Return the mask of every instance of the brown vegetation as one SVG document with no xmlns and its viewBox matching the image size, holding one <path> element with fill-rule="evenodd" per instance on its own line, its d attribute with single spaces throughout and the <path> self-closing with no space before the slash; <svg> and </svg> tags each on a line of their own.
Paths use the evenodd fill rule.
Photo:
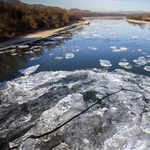
<svg viewBox="0 0 150 150">
<path fill-rule="evenodd" d="M 90 12 L 92 13 L 88 12 L 81 12 L 82 16 L 85 17 L 99 17 L 112 16 L 127 16 L 125 14 L 115 13 L 96 13 Z"/>
<path fill-rule="evenodd" d="M 141 14 L 130 14 L 125 18 L 130 19 L 139 20 L 146 21 L 150 21 L 150 14 L 148 13 L 143 13 Z"/>
<path fill-rule="evenodd" d="M 79 20 L 83 20 L 82 17 L 81 13 L 77 12 L 68 11 L 65 9 L 61 9 L 48 6 L 46 7 L 41 7 L 37 5 L 27 5 L 15 0 L 14 2 L 13 0 L 9 3 L 8 3 L 1 1 L 0 4 L 0 39 L 4 38 L 5 37 L 10 37 L 22 33 L 27 30 L 37 29 L 44 28 L 49 28 L 47 29 L 53 28 L 60 27 L 72 22 Z"/>
</svg>

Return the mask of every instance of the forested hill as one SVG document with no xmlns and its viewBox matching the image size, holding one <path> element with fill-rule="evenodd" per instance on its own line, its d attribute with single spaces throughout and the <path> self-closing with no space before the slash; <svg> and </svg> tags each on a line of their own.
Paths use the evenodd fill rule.
<svg viewBox="0 0 150 150">
<path fill-rule="evenodd" d="M 65 9 L 61 9 L 48 6 L 44 7 L 41 7 L 37 5 L 28 5 L 24 4 L 19 1 L 14 1 L 8 2 L 0 1 L 0 39 L 1 39 L 5 37 L 10 37 L 16 35 L 17 35 L 28 30 L 43 28 L 48 28 L 48 29 L 52 28 L 59 27 L 66 25 L 69 23 L 79 20 L 83 20 L 82 18 L 82 14 L 78 12 L 68 11 Z"/>
<path fill-rule="evenodd" d="M 150 21 L 150 13 L 147 13 L 137 14 L 134 13 L 129 15 L 125 18 L 130 19 L 139 20 L 146 21 Z"/>
</svg>

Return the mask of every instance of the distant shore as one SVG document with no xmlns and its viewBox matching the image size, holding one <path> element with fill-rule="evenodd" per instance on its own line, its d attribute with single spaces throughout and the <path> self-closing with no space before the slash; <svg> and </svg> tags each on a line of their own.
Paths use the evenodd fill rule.
<svg viewBox="0 0 150 150">
<path fill-rule="evenodd" d="M 127 21 L 135 23 L 143 23 L 150 24 L 150 21 L 145 21 L 139 20 L 127 19 L 126 18 Z"/>
<path fill-rule="evenodd" d="M 62 27 L 55 29 L 50 29 L 41 31 L 37 31 L 33 33 L 22 36 L 19 36 L 15 38 L 11 39 L 8 40 L 4 42 L 0 42 L 0 50 L 5 49 L 11 47 L 16 44 L 28 42 L 33 40 L 37 40 L 43 37 L 49 36 L 59 31 L 66 29 L 70 27 L 81 25 L 86 23 L 88 21 L 79 21 L 76 23 L 74 23 L 70 25 Z"/>
</svg>

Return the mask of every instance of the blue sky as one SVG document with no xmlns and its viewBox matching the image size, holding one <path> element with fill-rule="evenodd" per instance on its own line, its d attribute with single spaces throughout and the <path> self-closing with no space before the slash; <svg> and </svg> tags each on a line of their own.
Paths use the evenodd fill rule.
<svg viewBox="0 0 150 150">
<path fill-rule="evenodd" d="M 55 6 L 67 9 L 74 8 L 78 8 L 84 10 L 89 10 L 97 12 L 106 11 L 106 12 L 117 11 L 150 11 L 150 0 L 19 0 L 22 2 L 30 4 L 41 4 L 49 6 Z"/>
</svg>

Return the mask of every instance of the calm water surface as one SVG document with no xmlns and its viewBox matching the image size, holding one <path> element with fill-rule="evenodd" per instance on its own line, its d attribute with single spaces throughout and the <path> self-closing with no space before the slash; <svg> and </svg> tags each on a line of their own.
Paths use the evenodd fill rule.
<svg viewBox="0 0 150 150">
<path fill-rule="evenodd" d="M 50 71 L 65 70 L 67 71 L 85 69 L 91 69 L 95 68 L 100 69 L 107 69 L 108 71 L 112 71 L 116 69 L 123 69 L 129 72 L 131 72 L 150 76 L 149 71 L 149 67 L 144 67 L 150 65 L 150 26 L 146 24 L 136 24 L 127 22 L 124 18 L 116 18 L 108 17 L 104 18 L 84 18 L 90 21 L 90 26 L 79 26 L 65 30 L 64 30 L 46 38 L 28 44 L 24 46 L 20 45 L 6 50 L 0 51 L 0 82 L 10 80 L 23 75 L 19 70 L 27 68 L 36 65 L 40 66 L 36 69 L 34 73 L 42 71 Z"/>
</svg>

